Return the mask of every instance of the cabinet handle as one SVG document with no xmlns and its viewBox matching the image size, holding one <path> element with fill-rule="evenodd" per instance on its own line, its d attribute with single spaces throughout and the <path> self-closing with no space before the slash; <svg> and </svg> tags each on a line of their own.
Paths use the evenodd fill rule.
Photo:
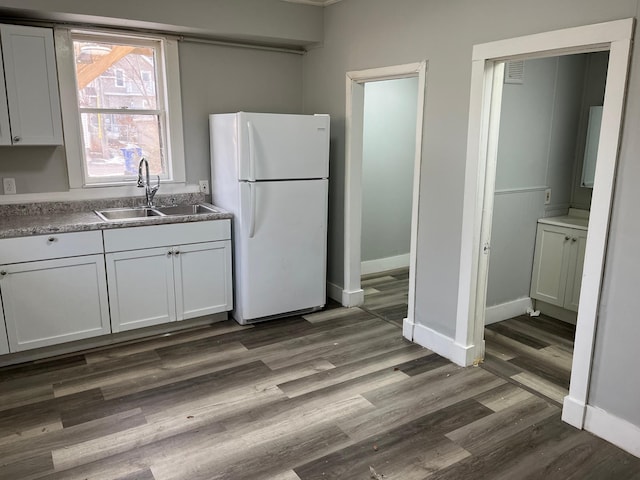
<svg viewBox="0 0 640 480">
<path fill-rule="evenodd" d="M 573 243 L 577 241 L 577 238 L 573 237 L 571 240 L 572 244 Z"/>
<path fill-rule="evenodd" d="M 51 236 L 53 237 L 49 237 L 47 240 L 48 243 L 53 243 L 58 240 L 56 239 L 58 238 Z"/>
<path fill-rule="evenodd" d="M 174 253 L 175 255 L 179 255 L 180 253 L 180 251 L 179 250 L 175 250 Z"/>
<path fill-rule="evenodd" d="M 174 251 L 169 250 L 167 253 L 167 256 L 170 256 L 168 257 L 172 256 L 173 252 Z"/>
<path fill-rule="evenodd" d="M 6 276 L 8 272 L 3 270 L 1 271 L 0 272 L 0 276 L 4 277 L 5 276 Z"/>
<path fill-rule="evenodd" d="M 21 141 L 21 137 L 19 136 L 14 136 L 13 138 L 13 142 L 17 142 L 16 143 Z"/>
<path fill-rule="evenodd" d="M 565 236 L 565 241 L 571 240 L 570 239 L 570 237 L 569 236 Z"/>
</svg>

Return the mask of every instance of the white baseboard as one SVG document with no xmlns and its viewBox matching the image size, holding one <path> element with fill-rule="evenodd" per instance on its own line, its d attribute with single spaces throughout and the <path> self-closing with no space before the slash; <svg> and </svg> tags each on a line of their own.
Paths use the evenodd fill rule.
<svg viewBox="0 0 640 480">
<path fill-rule="evenodd" d="M 536 300 L 535 304 L 535 308 L 540 311 L 544 314 L 553 318 L 575 325 L 577 324 L 577 313 L 566 309 L 537 300 Z"/>
<path fill-rule="evenodd" d="M 586 405 L 582 402 L 568 395 L 563 399 L 562 420 L 567 423 L 579 429 L 583 429 L 586 409 Z"/>
<path fill-rule="evenodd" d="M 604 439 L 635 456 L 640 458 L 640 427 L 620 418 L 615 416 L 600 408 L 587 405 L 586 410 L 584 424 L 584 429 Z"/>
<path fill-rule="evenodd" d="M 456 343 L 454 339 L 446 336 L 430 328 L 420 324 L 413 323 L 408 319 L 404 319 L 403 324 L 403 334 L 406 338 L 406 333 L 412 332 L 412 341 L 440 355 L 461 366 L 469 366 L 473 364 L 474 360 L 475 349 L 473 345 L 469 346 L 464 346 Z"/>
<path fill-rule="evenodd" d="M 375 273 L 391 270 L 410 266 L 410 253 L 405 254 L 389 257 L 361 262 L 361 275 L 365 275 Z"/>
<path fill-rule="evenodd" d="M 343 290 L 342 287 L 330 282 L 327 282 L 327 294 L 328 298 L 329 298 L 336 301 L 337 302 L 342 303 L 342 294 Z"/>
<path fill-rule="evenodd" d="M 522 298 L 485 308 L 485 325 L 495 323 L 509 319 L 526 313 L 528 308 L 532 308 L 532 300 L 528 297 L 524 297 Z"/>
<path fill-rule="evenodd" d="M 359 306 L 364 304 L 364 291 L 361 289 L 351 292 L 344 290 L 341 291 L 341 302 L 344 307 L 354 307 Z"/>
</svg>

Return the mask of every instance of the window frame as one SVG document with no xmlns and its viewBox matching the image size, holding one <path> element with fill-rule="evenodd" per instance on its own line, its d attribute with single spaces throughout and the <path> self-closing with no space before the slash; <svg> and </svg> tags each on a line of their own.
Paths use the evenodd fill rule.
<svg viewBox="0 0 640 480">
<path fill-rule="evenodd" d="M 137 180 L 125 177 L 90 179 L 88 175 L 84 150 L 81 119 L 78 98 L 73 42 L 74 38 L 113 43 L 135 43 L 152 45 L 157 48 L 157 65 L 156 92 L 159 104 L 162 140 L 166 157 L 167 177 L 160 180 L 164 184 L 185 184 L 185 166 L 180 83 L 177 40 L 166 36 L 142 35 L 99 29 L 83 29 L 55 28 L 56 55 L 59 80 L 67 165 L 71 190 L 98 187 L 134 187 Z"/>
</svg>

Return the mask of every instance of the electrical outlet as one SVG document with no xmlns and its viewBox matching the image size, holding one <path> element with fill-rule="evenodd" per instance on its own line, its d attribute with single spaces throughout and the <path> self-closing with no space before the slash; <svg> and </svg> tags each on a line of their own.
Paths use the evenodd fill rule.
<svg viewBox="0 0 640 480">
<path fill-rule="evenodd" d="M 5 195 L 16 194 L 17 192 L 16 187 L 15 178 L 4 178 L 3 181 L 4 193 Z"/>
<path fill-rule="evenodd" d="M 545 199 L 544 204 L 547 205 L 551 203 L 551 194 L 552 190 L 549 188 L 545 190 Z"/>
<path fill-rule="evenodd" d="M 210 193 L 208 180 L 200 180 L 199 183 L 199 188 L 201 193 L 208 194 Z"/>
</svg>

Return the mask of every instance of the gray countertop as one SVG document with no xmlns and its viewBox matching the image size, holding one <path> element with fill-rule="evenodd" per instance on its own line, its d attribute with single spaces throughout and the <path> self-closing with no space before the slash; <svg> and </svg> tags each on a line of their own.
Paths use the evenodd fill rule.
<svg viewBox="0 0 640 480">
<path fill-rule="evenodd" d="M 51 209 L 33 208 L 29 214 L 12 214 L 13 212 L 0 212 L 0 239 L 24 236 L 43 235 L 54 233 L 61 233 L 109 229 L 175 223 L 181 223 L 211 220 L 228 219 L 232 218 L 232 214 L 215 207 L 218 212 L 193 215 L 173 215 L 149 217 L 132 220 L 103 221 L 92 209 L 62 209 L 51 211 Z M 213 205 L 202 202 L 194 202 L 211 206 Z"/>
</svg>

